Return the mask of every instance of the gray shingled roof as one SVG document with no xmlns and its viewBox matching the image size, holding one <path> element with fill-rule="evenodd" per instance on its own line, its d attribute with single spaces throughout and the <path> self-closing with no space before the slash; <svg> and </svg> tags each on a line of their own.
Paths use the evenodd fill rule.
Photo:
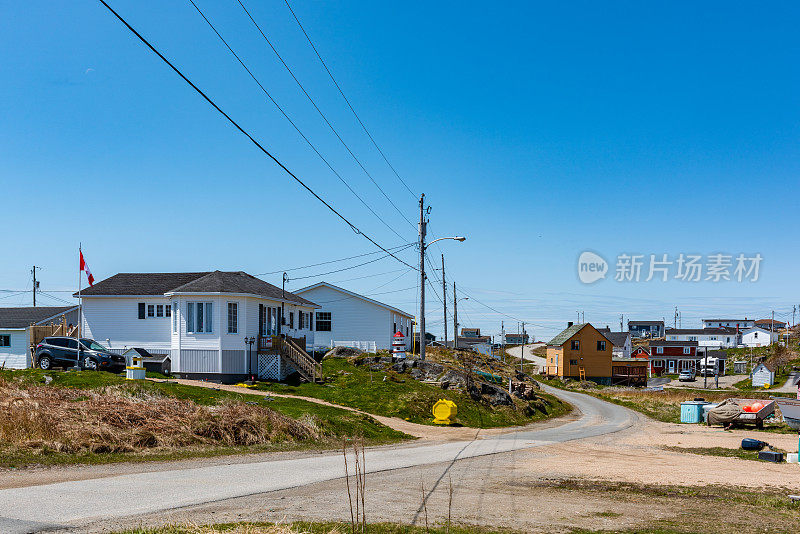
<svg viewBox="0 0 800 534">
<path fill-rule="evenodd" d="M 317 306 L 310 301 L 288 291 L 283 292 L 280 288 L 244 272 L 230 272 L 215 271 L 209 272 L 175 273 L 120 273 L 99 282 L 81 292 L 82 296 L 162 295 L 175 292 L 186 293 L 234 293 L 249 294 L 278 300 L 282 298 L 289 302 L 305 305 Z"/>
<path fill-rule="evenodd" d="M 625 345 L 626 341 L 631 334 L 628 332 L 622 332 L 600 331 L 608 340 L 612 342 L 613 346 L 619 347 L 623 347 Z"/>
<path fill-rule="evenodd" d="M 561 346 L 588 324 L 589 323 L 578 323 L 568 327 L 557 335 L 546 344 L 549 346 Z"/>
<path fill-rule="evenodd" d="M 698 346 L 698 341 L 670 341 L 658 340 L 656 341 L 650 341 L 649 344 L 650 347 L 659 346 L 674 346 L 679 347 L 694 346 Z"/>
<path fill-rule="evenodd" d="M 0 328 L 25 328 L 34 323 L 37 323 L 75 308 L 75 306 L 67 306 L 65 307 L 28 307 L 0 308 Z"/>
</svg>

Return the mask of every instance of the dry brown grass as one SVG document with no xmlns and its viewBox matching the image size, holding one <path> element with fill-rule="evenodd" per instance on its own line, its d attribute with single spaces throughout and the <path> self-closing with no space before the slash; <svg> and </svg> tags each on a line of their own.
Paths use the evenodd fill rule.
<svg viewBox="0 0 800 534">
<path fill-rule="evenodd" d="M 298 421 L 265 407 L 233 401 L 214 406 L 201 406 L 191 401 L 162 396 L 151 391 L 118 385 L 89 390 L 30 385 L 0 379 L 0 442 L 35 450 L 75 453 L 86 452 L 100 453 L 133 452 L 167 448 L 171 449 L 199 445 L 230 446 L 246 446 L 289 441 L 300 441 L 318 438 L 316 427 Z"/>
</svg>

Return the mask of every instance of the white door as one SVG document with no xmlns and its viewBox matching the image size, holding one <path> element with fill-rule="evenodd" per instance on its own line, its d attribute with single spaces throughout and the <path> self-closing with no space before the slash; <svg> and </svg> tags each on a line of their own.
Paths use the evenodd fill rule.
<svg viewBox="0 0 800 534">
<path fill-rule="evenodd" d="M 675 360 L 669 360 L 668 363 L 668 369 L 669 373 L 674 373 L 675 369 Z"/>
</svg>

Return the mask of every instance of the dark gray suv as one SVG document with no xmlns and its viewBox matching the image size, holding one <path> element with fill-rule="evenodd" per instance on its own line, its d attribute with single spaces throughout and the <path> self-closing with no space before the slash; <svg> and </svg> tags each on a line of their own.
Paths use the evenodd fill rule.
<svg viewBox="0 0 800 534">
<path fill-rule="evenodd" d="M 104 370 L 117 373 L 125 369 L 125 357 L 115 353 L 91 339 L 83 338 L 79 339 L 67 337 L 46 337 L 36 347 L 34 358 L 37 365 L 41 368 L 46 370 L 56 366 L 66 368 L 75 367 L 80 358 L 81 365 L 84 369 L 93 370 Z"/>
</svg>

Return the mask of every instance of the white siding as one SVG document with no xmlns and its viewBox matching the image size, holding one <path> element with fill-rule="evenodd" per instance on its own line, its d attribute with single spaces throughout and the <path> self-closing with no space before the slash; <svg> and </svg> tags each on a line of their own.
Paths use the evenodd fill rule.
<svg viewBox="0 0 800 534">
<path fill-rule="evenodd" d="M 0 335 L 8 335 L 10 338 L 10 347 L 0 347 L 0 366 L 7 368 L 18 369 L 23 369 L 30 366 L 29 343 L 29 333 L 27 329 L 0 329 Z"/>
<path fill-rule="evenodd" d="M 774 381 L 774 374 L 766 366 L 762 365 L 758 365 L 752 374 L 752 385 L 755 387 L 762 387 L 766 384 L 773 385 Z"/>
<path fill-rule="evenodd" d="M 777 341 L 778 339 L 778 334 L 770 331 L 758 328 L 754 328 L 744 332 L 742 335 L 742 344 L 747 347 L 755 347 L 766 346 Z"/>
<path fill-rule="evenodd" d="M 102 344 L 108 344 L 113 350 L 120 351 L 124 348 L 139 347 L 164 353 L 171 349 L 171 322 L 169 317 L 148 317 L 138 320 L 138 303 L 167 305 L 171 302 L 164 297 L 156 297 L 145 298 L 127 297 L 109 298 L 105 297 L 83 298 L 83 336 L 94 339 Z"/>
<path fill-rule="evenodd" d="M 331 332 L 315 330 L 313 341 L 316 348 L 329 347 L 332 341 L 374 341 L 379 349 L 387 350 L 391 348 L 392 337 L 394 333 L 393 328 L 393 323 L 397 323 L 398 330 L 402 327 L 404 335 L 406 326 L 410 329 L 410 319 L 384 307 L 359 298 L 353 297 L 329 287 L 321 286 L 300 293 L 303 297 L 322 307 L 315 312 L 328 312 L 332 313 Z M 406 337 L 408 345 L 411 336 Z M 316 315 L 314 323 L 316 329 Z"/>
</svg>

